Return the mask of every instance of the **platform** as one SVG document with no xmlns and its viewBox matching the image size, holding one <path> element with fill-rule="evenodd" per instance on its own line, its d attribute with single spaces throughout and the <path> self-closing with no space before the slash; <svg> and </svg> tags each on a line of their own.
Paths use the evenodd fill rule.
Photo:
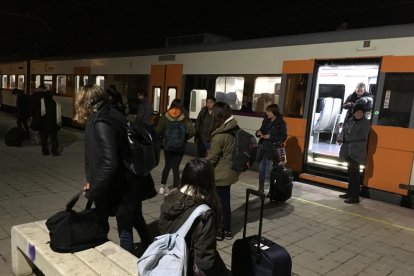
<svg viewBox="0 0 414 276">
<path fill-rule="evenodd" d="M 294 182 L 293 197 L 284 204 L 266 203 L 264 214 L 263 235 L 286 247 L 292 256 L 293 266 L 293 275 L 311 276 L 316 275 L 414 275 L 414 210 L 370 199 L 362 198 L 360 204 L 352 205 L 345 204 L 338 196 L 341 191 L 300 182 Z M 31 141 L 20 148 L 7 147 L 3 141 L 6 131 L 15 124 L 15 118 L 8 114 L 0 111 L 0 275 L 5 276 L 13 275 L 11 271 L 10 232 L 13 225 L 43 220 L 63 208 L 67 200 L 82 187 L 84 180 L 83 131 L 64 128 L 57 134 L 62 150 L 62 156 L 43 156 L 34 135 Z M 245 188 L 258 188 L 258 171 L 248 171 L 240 176 L 240 181 L 231 187 L 232 225 L 235 236 L 233 240 L 218 242 L 219 251 L 226 264 L 230 266 L 231 260 L 231 248 L 234 240 L 241 237 L 245 194 Z M 147 223 L 158 219 L 162 197 L 158 195 L 154 199 L 144 202 L 143 209 Z M 248 228 L 248 234 L 255 233 L 257 224 L 259 201 L 252 199 Z M 119 244 L 115 219 L 110 218 L 111 229 L 109 238 Z M 154 171 L 153 175 L 157 188 L 160 182 L 163 160 Z M 181 169 L 188 160 L 193 156 L 185 156 Z M 172 171 L 168 182 L 172 184 Z M 135 233 L 136 243 L 140 237 Z M 80 201 L 79 206 L 85 203 Z"/>
</svg>

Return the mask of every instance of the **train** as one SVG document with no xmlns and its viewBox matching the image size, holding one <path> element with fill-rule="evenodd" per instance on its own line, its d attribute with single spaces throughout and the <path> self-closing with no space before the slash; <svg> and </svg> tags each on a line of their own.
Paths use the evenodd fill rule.
<svg viewBox="0 0 414 276">
<path fill-rule="evenodd" d="M 11 89 L 19 88 L 29 93 L 42 83 L 55 93 L 55 99 L 61 103 L 62 111 L 66 124 L 74 124 L 74 97 L 81 86 L 94 83 L 106 88 L 112 83 L 128 99 L 131 115 L 136 111 L 138 91 L 146 91 L 154 109 L 154 121 L 165 111 L 174 98 L 182 99 L 191 119 L 196 118 L 208 95 L 215 96 L 217 100 L 227 102 L 231 107 L 240 127 L 252 133 L 259 128 L 267 105 L 273 103 L 278 104 L 287 124 L 288 138 L 286 142 L 287 166 L 293 170 L 296 178 L 311 183 L 339 188 L 347 188 L 347 165 L 338 158 L 340 147 L 335 138 L 347 111 L 341 107 L 347 97 L 354 92 L 357 83 L 364 82 L 373 100 L 373 109 L 367 116 L 371 122 L 367 164 L 361 167 L 364 189 L 371 195 L 385 196 L 410 207 L 414 179 L 414 24 L 397 25 L 246 40 L 199 44 L 82 56 L 61 57 L 7 62 L 0 62 L 1 92 L 1 102 L 3 111 L 14 107 L 15 99 Z"/>
</svg>

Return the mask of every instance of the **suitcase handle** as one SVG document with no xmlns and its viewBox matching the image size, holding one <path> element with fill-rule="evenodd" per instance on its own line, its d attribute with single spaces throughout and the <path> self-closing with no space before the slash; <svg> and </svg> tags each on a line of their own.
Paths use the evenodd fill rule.
<svg viewBox="0 0 414 276">
<path fill-rule="evenodd" d="M 246 236 L 247 221 L 248 213 L 248 206 L 250 193 L 260 198 L 261 200 L 260 214 L 259 223 L 259 228 L 257 238 L 258 243 L 257 246 L 257 254 L 260 254 L 261 248 L 260 248 L 262 229 L 263 214 L 264 208 L 265 194 L 262 192 L 248 188 L 247 187 L 246 191 L 245 216 L 244 217 L 243 240 Z"/>
</svg>

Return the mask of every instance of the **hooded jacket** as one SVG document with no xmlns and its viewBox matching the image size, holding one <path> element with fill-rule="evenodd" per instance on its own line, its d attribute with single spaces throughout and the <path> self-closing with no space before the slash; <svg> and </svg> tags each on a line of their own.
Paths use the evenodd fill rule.
<svg viewBox="0 0 414 276">
<path fill-rule="evenodd" d="M 237 122 L 232 116 L 225 121 L 222 125 L 215 130 L 212 134 L 211 146 L 208 158 L 211 162 L 214 168 L 215 176 L 216 186 L 228 186 L 235 183 L 239 180 L 239 173 L 231 169 L 232 163 L 233 153 L 235 146 L 235 137 L 231 134 L 231 130 L 238 128 Z"/>
<path fill-rule="evenodd" d="M 192 246 L 194 251 L 194 263 L 207 275 L 218 276 L 231 275 L 225 266 L 216 248 L 216 227 L 214 217 L 211 210 L 209 211 L 200 218 L 203 220 L 203 226 L 198 236 L 199 237 L 194 237 L 194 242 Z M 161 234 L 174 233 L 181 227 L 191 214 L 202 202 L 196 202 L 184 185 L 180 190 L 174 190 L 164 198 L 164 202 L 161 206 L 161 212 L 159 221 L 159 225 Z M 200 220 L 200 219 L 194 221 L 193 226 L 188 233 L 185 239 L 190 250 L 191 244 L 191 239 L 195 228 Z M 192 262 L 189 262 L 188 275 L 193 275 Z"/>
<path fill-rule="evenodd" d="M 187 132 L 187 137 L 185 138 L 189 139 L 192 138 L 195 134 L 195 129 L 192 122 L 191 121 L 183 112 L 183 111 L 177 108 L 171 108 L 161 117 L 155 129 L 158 135 L 162 137 L 164 136 L 164 133 L 167 128 L 169 123 L 173 121 L 181 121 L 186 124 Z"/>
</svg>

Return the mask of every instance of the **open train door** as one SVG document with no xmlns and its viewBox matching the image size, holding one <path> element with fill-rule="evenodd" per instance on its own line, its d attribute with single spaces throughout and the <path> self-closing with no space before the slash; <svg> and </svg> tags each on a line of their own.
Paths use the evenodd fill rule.
<svg viewBox="0 0 414 276">
<path fill-rule="evenodd" d="M 171 103 L 175 98 L 182 98 L 182 84 L 183 64 L 172 64 L 170 65 L 151 65 L 150 87 L 149 98 L 152 104 L 154 112 L 154 117 L 153 119 L 156 124 L 157 118 L 167 110 Z"/>
<path fill-rule="evenodd" d="M 358 83 L 364 83 L 372 101 L 374 101 L 376 95 L 380 63 L 380 58 L 370 58 L 364 59 L 327 60 L 315 61 L 315 67 L 312 88 L 309 94 L 307 114 L 304 157 L 304 167 L 303 172 L 300 176 L 301 178 L 321 183 L 335 186 L 345 188 L 347 187 L 347 162 L 343 162 L 339 158 L 340 145 L 337 142 L 337 137 L 346 118 L 347 112 L 343 107 L 345 101 L 355 90 Z M 371 120 L 371 112 L 367 111 L 365 116 Z M 361 172 L 365 168 L 361 166 Z"/>
</svg>

